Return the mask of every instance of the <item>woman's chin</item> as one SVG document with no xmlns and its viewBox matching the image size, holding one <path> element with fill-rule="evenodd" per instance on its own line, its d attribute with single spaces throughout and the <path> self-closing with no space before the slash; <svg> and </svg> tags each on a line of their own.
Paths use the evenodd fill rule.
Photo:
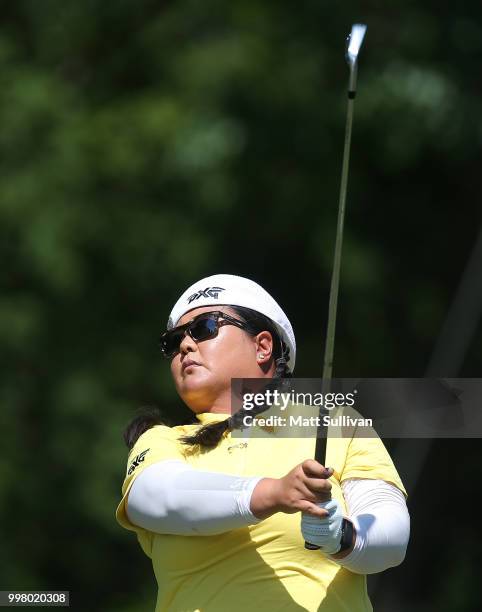
<svg viewBox="0 0 482 612">
<path fill-rule="evenodd" d="M 200 371 L 193 371 L 184 375 L 177 389 L 179 394 L 185 403 L 190 406 L 202 402 L 204 406 L 206 406 L 206 402 L 211 401 L 214 394 L 213 383 L 208 373 L 204 373 Z"/>
</svg>

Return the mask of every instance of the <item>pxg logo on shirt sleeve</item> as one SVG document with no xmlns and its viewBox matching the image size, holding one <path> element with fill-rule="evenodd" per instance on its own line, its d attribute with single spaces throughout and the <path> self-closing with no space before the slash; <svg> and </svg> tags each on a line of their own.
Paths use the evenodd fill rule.
<svg viewBox="0 0 482 612">
<path fill-rule="evenodd" d="M 138 467 L 141 462 L 143 462 L 147 453 L 150 449 L 146 449 L 135 457 L 131 463 L 127 473 L 129 475 L 131 475 L 136 468 Z"/>
<path fill-rule="evenodd" d="M 220 292 L 226 289 L 219 287 L 207 287 L 206 289 L 198 291 L 188 297 L 188 303 L 190 303 L 200 298 L 200 297 L 211 298 L 217 299 Z"/>
</svg>

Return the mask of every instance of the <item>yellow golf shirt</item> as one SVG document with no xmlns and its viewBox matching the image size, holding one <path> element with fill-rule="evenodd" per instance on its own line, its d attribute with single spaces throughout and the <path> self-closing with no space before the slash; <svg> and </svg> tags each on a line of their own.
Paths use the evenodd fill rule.
<svg viewBox="0 0 482 612">
<path fill-rule="evenodd" d="M 116 511 L 116 520 L 125 528 L 136 532 L 141 548 L 151 558 L 158 586 L 158 594 L 155 612 L 244 612 L 252 610 L 267 612 L 364 612 L 372 610 L 366 587 L 366 577 L 343 568 L 320 552 L 305 549 L 300 527 L 301 514 L 277 513 L 257 524 L 210 536 L 163 535 L 151 532 L 130 523 L 125 511 L 125 503 L 134 479 L 149 465 L 168 459 L 183 460 L 196 469 L 242 476 L 282 477 L 303 461 L 314 457 L 315 438 L 280 438 L 269 427 L 265 438 L 237 437 L 227 434 L 214 449 L 199 451 L 179 442 L 179 436 L 192 434 L 200 425 L 169 427 L 157 425 L 142 434 L 128 456 L 126 475 L 122 488 L 123 497 Z M 405 490 L 388 452 L 379 438 L 353 438 L 328 438 L 326 465 L 335 468 L 331 478 L 332 494 L 346 510 L 340 483 L 347 478 L 382 479 L 395 485 L 405 494 Z M 231 415 L 204 413 L 196 416 L 202 425 L 222 420 Z"/>
</svg>

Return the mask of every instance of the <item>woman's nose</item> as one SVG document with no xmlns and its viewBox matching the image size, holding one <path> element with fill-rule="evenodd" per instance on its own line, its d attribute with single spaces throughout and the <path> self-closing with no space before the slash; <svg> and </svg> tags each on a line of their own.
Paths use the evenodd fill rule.
<svg viewBox="0 0 482 612">
<path fill-rule="evenodd" d="M 185 354 L 190 351 L 194 351 L 196 348 L 196 343 L 186 331 L 182 340 L 180 344 L 180 353 Z"/>
</svg>

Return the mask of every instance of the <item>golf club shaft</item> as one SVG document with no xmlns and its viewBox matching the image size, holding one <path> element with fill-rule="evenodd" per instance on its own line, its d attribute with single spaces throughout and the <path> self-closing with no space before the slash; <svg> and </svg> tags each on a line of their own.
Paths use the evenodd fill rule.
<svg viewBox="0 0 482 612">
<path fill-rule="evenodd" d="M 351 139 L 354 105 L 354 97 L 349 97 L 348 102 L 345 132 L 345 137 L 342 168 L 337 227 L 333 268 L 330 291 L 329 302 L 327 330 L 323 370 L 323 381 L 329 381 L 332 377 L 337 310 L 342 249 L 348 177 Z"/>
</svg>

